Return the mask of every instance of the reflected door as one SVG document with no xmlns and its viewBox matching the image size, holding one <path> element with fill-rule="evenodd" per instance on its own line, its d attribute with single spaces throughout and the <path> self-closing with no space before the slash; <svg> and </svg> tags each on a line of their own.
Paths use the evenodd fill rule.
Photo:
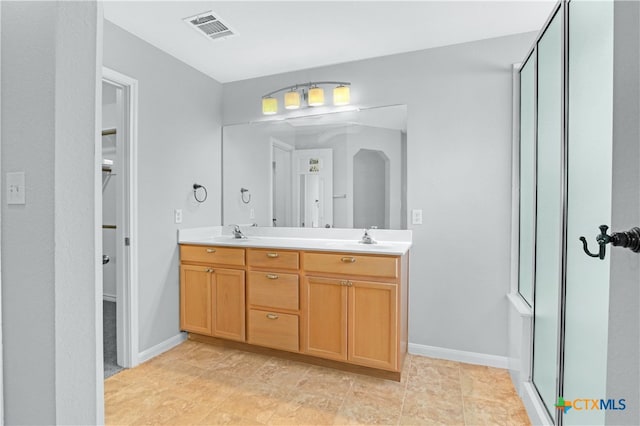
<svg viewBox="0 0 640 426">
<path fill-rule="evenodd" d="M 272 139 L 272 226 L 288 227 L 293 226 L 292 220 L 291 203 L 292 182 L 291 165 L 291 147 L 281 143 L 277 144 Z"/>
</svg>

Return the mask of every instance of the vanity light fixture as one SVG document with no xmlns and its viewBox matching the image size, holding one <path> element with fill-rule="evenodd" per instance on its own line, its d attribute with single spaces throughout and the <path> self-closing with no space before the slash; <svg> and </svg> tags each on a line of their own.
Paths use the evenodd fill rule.
<svg viewBox="0 0 640 426">
<path fill-rule="evenodd" d="M 322 106 L 324 103 L 324 90 L 314 85 L 314 86 L 309 89 L 308 94 L 308 106 Z"/>
<path fill-rule="evenodd" d="M 333 101 L 334 105 L 338 106 L 347 105 L 350 103 L 350 90 L 348 86 L 340 85 L 333 89 Z"/>
<path fill-rule="evenodd" d="M 286 91 L 284 95 L 284 103 L 285 109 L 297 109 L 301 107 L 301 98 L 306 102 L 307 106 L 320 106 L 325 104 L 324 89 L 318 86 L 326 85 L 337 85 L 333 90 L 333 105 L 338 106 L 348 105 L 350 102 L 350 82 L 330 81 L 320 81 L 314 82 L 302 83 L 282 88 L 266 94 L 262 98 L 262 111 L 264 115 L 272 115 L 278 113 L 278 99 L 273 96 L 280 92 Z"/>
<path fill-rule="evenodd" d="M 300 94 L 297 90 L 293 89 L 285 93 L 284 98 L 285 109 L 297 109 L 301 106 L 300 99 Z"/>
<path fill-rule="evenodd" d="M 263 114 L 268 115 L 272 115 L 277 113 L 278 109 L 278 104 L 277 99 L 270 96 L 266 97 L 263 97 L 262 102 L 262 108 Z"/>
</svg>

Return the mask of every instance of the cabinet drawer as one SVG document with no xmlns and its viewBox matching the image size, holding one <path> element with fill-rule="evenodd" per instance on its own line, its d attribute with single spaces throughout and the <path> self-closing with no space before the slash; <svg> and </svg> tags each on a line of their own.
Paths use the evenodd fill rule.
<svg viewBox="0 0 640 426">
<path fill-rule="evenodd" d="M 282 269 L 292 269 L 297 270 L 299 267 L 299 252 L 275 250 L 257 250 L 249 249 L 247 255 L 248 265 L 252 267 L 277 268 Z"/>
<path fill-rule="evenodd" d="M 251 309 L 249 312 L 249 331 L 248 343 L 284 350 L 298 352 L 299 348 L 298 332 L 299 328 L 298 320 L 298 316 L 294 315 L 272 312 Z"/>
<path fill-rule="evenodd" d="M 319 253 L 304 253 L 304 267 L 305 271 L 334 273 L 342 274 L 396 278 L 398 275 L 398 259 L 394 257 L 389 257 L 362 255 Z"/>
<path fill-rule="evenodd" d="M 298 275 L 267 272 L 253 271 L 249 273 L 248 292 L 248 296 L 249 304 L 263 306 L 276 309 L 284 309 L 297 310 L 299 307 L 299 280 Z"/>
<path fill-rule="evenodd" d="M 181 245 L 180 254 L 181 252 L 181 261 L 185 262 L 202 262 L 229 265 L 236 265 L 241 266 L 245 265 L 244 249 L 221 247 L 187 245 L 186 245 Z"/>
</svg>

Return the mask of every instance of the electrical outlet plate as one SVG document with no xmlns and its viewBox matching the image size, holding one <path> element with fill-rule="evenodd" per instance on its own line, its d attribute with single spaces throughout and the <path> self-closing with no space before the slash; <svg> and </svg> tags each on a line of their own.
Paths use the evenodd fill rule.
<svg viewBox="0 0 640 426">
<path fill-rule="evenodd" d="M 175 209 L 174 212 L 174 220 L 176 224 L 182 223 L 182 210 L 180 209 Z"/>
<path fill-rule="evenodd" d="M 22 205 L 26 204 L 25 179 L 25 172 L 14 172 L 12 173 L 7 173 L 6 176 L 7 204 L 14 205 Z"/>
<path fill-rule="evenodd" d="M 419 225 L 423 223 L 422 214 L 423 213 L 421 209 L 415 209 L 413 210 L 412 211 L 412 224 L 417 225 Z"/>
</svg>

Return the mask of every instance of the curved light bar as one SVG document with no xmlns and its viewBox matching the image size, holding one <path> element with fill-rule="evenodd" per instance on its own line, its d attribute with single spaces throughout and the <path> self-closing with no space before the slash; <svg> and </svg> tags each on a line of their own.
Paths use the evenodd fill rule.
<svg viewBox="0 0 640 426">
<path fill-rule="evenodd" d="M 284 101 L 285 109 L 297 109 L 301 107 L 301 98 L 303 98 L 309 107 L 324 105 L 324 89 L 317 86 L 324 85 L 337 85 L 333 90 L 333 105 L 339 106 L 348 105 L 350 102 L 350 82 L 332 81 L 319 81 L 315 82 L 301 83 L 291 86 L 287 86 L 263 95 L 262 100 L 262 110 L 264 115 L 272 115 L 278 113 L 278 99 L 272 96 L 285 90 Z"/>
</svg>

